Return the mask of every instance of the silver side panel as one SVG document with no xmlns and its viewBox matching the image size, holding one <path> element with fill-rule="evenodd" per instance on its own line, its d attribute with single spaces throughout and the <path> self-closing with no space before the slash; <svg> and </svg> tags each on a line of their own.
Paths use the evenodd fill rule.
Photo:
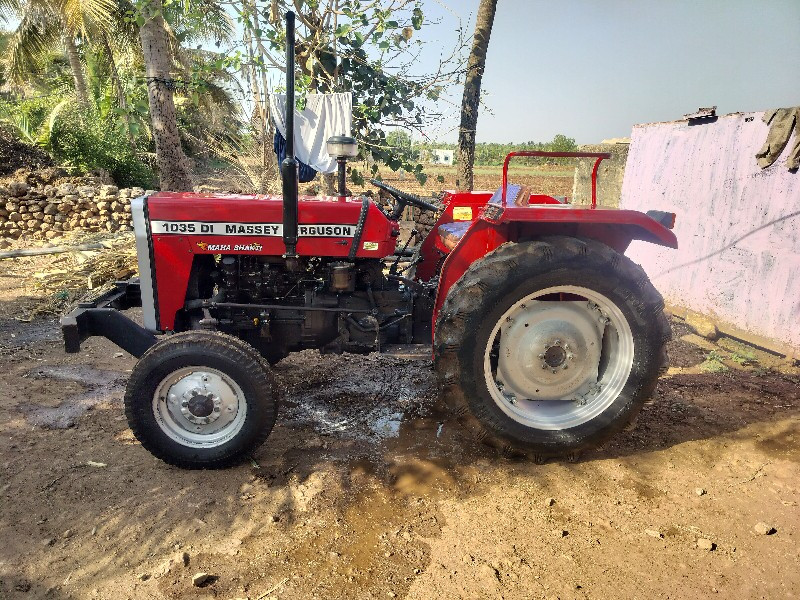
<svg viewBox="0 0 800 600">
<path fill-rule="evenodd" d="M 132 219 L 134 228 L 140 280 L 141 299 L 143 312 L 143 324 L 146 329 L 153 332 L 159 332 L 155 306 L 155 298 L 153 286 L 153 276 L 151 264 L 151 256 L 149 242 L 149 228 L 144 212 L 146 196 L 141 196 L 131 200 Z"/>
</svg>

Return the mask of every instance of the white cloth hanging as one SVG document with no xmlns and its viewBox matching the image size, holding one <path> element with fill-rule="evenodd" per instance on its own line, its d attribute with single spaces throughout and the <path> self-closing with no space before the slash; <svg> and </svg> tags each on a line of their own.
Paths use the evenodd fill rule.
<svg viewBox="0 0 800 600">
<path fill-rule="evenodd" d="M 306 108 L 301 112 L 295 111 L 294 137 L 295 157 L 300 161 L 323 173 L 334 173 L 337 169 L 336 160 L 327 154 L 326 141 L 333 136 L 350 136 L 352 123 L 352 93 L 347 93 L 321 94 L 307 94 L 306 99 Z M 286 139 L 286 99 L 285 94 L 270 94 L 270 111 L 274 124 L 282 136 Z"/>
</svg>

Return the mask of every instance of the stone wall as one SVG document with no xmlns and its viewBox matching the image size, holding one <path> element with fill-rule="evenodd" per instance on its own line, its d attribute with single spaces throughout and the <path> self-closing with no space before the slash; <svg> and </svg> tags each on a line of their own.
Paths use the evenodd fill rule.
<svg viewBox="0 0 800 600">
<path fill-rule="evenodd" d="M 597 182 L 597 203 L 602 206 L 619 207 L 623 180 L 629 147 L 628 143 L 600 143 L 602 144 L 584 145 L 579 146 L 578 150 L 584 152 L 607 152 L 612 155 L 611 159 L 602 160 L 598 169 Z M 591 174 L 595 159 L 591 158 L 579 159 L 575 172 L 573 190 L 571 202 L 577 204 L 591 204 Z"/>
<path fill-rule="evenodd" d="M 22 181 L 13 181 L 0 187 L 0 238 L 37 238 L 51 239 L 59 237 L 65 232 L 79 230 L 90 232 L 105 231 L 132 231 L 130 200 L 145 193 L 142 188 L 131 188 L 119 189 L 113 185 L 95 183 L 86 185 L 79 183 L 67 183 L 32 186 Z"/>
</svg>

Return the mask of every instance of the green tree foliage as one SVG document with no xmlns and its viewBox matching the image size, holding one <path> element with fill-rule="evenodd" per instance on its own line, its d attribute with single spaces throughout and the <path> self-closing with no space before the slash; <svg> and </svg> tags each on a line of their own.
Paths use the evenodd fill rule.
<svg viewBox="0 0 800 600">
<path fill-rule="evenodd" d="M 353 92 L 353 134 L 358 140 L 362 158 L 370 160 L 371 175 L 377 175 L 381 163 L 393 170 L 405 170 L 423 182 L 426 177 L 421 164 L 415 163 L 414 153 L 398 153 L 387 139 L 387 132 L 398 128 L 421 132 L 442 117 L 435 104 L 445 88 L 455 81 L 463 61 L 460 52 L 463 47 L 463 39 L 449 56 L 443 57 L 436 74 L 412 76 L 421 43 L 415 36 L 426 24 L 422 2 L 415 0 L 248 0 L 242 6 L 240 19 L 246 27 L 259 23 L 252 31 L 259 53 L 258 69 L 281 68 L 284 62 L 285 40 L 283 14 L 288 10 L 297 11 L 297 62 L 299 71 L 297 81 L 298 92 Z M 364 175 L 357 166 L 350 165 L 350 175 L 354 182 L 361 183 Z M 249 14 L 264 17 L 254 21 Z"/>
<path fill-rule="evenodd" d="M 424 47 L 417 33 L 428 25 L 421 0 L 237 0 L 218 4 L 207 0 L 160 0 L 173 62 L 157 82 L 174 94 L 180 143 L 186 153 L 197 158 L 223 156 L 231 163 L 271 162 L 272 131 L 266 99 L 284 66 L 285 39 L 283 13 L 293 9 L 298 15 L 297 75 L 299 92 L 353 92 L 353 134 L 358 138 L 363 164 L 353 160 L 349 175 L 357 183 L 367 174 L 378 175 L 379 168 L 402 169 L 424 182 L 425 175 L 410 134 L 425 132 L 443 117 L 437 107 L 441 94 L 463 74 L 465 39 L 442 57 L 434 74 L 417 71 L 418 58 Z M 0 103 L 0 119 L 23 138 L 48 150 L 61 162 L 76 169 L 106 168 L 127 184 L 135 177 L 142 186 L 152 181 L 155 148 L 140 34 L 147 9 L 155 0 L 0 0 L 0 19 L 16 24 L 14 33 L 0 37 L 0 49 L 5 87 Z M 220 51 L 209 51 L 201 42 L 213 42 Z M 242 40 L 232 40 L 234 32 L 242 34 Z"/>
<path fill-rule="evenodd" d="M 386 143 L 393 155 L 399 157 L 408 164 L 419 160 L 420 156 L 419 150 L 413 146 L 411 135 L 406 130 L 398 129 L 386 133 Z"/>
<path fill-rule="evenodd" d="M 119 185 L 152 187 L 155 180 L 153 171 L 148 165 L 147 156 L 134 151 L 120 130 L 120 123 L 111 112 L 103 112 L 99 106 L 87 111 L 73 99 L 54 95 L 24 100 L 0 101 L 0 121 L 25 142 L 38 145 L 48 151 L 58 163 L 79 173 L 100 169 L 106 170 Z"/>
<path fill-rule="evenodd" d="M 65 165 L 74 167 L 80 172 L 86 172 L 98 168 L 107 170 L 117 184 L 123 186 L 134 186 L 153 187 L 156 182 L 153 170 L 133 151 L 125 138 L 121 136 L 113 120 L 97 118 L 72 105 L 56 119 L 50 132 L 50 149 L 55 158 Z"/>
<path fill-rule="evenodd" d="M 511 143 L 477 143 L 475 147 L 475 165 L 488 166 L 501 166 L 507 154 L 516 151 L 540 151 L 563 152 L 574 152 L 578 150 L 575 140 L 559 133 L 551 142 L 535 142 L 531 141 L 517 144 Z M 572 159 L 542 158 L 522 158 L 515 160 L 515 164 L 539 165 L 544 164 L 569 164 Z M 417 144 L 417 149 L 426 154 L 430 154 L 434 148 L 457 149 L 457 144 L 435 143 Z"/>
<path fill-rule="evenodd" d="M 77 171 L 105 168 L 119 184 L 153 186 L 154 149 L 135 6 L 126 0 L 0 0 L 0 19 L 17 19 L 17 27 L 11 33 L 0 33 L 3 74 L 8 82 L 0 103 L 0 121 L 17 136 L 50 152 L 57 161 Z M 167 2 L 165 10 L 175 57 L 174 69 L 182 141 L 192 154 L 208 152 L 203 140 L 215 135 L 236 135 L 241 124 L 229 91 L 230 73 L 215 68 L 216 53 L 181 46 L 211 37 L 219 43 L 232 35 L 233 24 L 216 3 L 202 11 L 195 2 Z M 82 110 L 74 110 L 76 97 Z"/>
</svg>

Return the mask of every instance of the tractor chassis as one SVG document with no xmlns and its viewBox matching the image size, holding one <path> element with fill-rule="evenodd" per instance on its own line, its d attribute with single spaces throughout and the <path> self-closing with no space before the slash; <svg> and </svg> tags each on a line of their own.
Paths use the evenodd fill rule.
<svg viewBox="0 0 800 600">
<path fill-rule="evenodd" d="M 105 337 L 123 350 L 140 359 L 144 353 L 158 341 L 158 337 L 124 314 L 129 309 L 141 307 L 141 291 L 138 277 L 125 281 L 116 281 L 113 288 L 92 301 L 81 302 L 75 309 L 62 317 L 60 321 L 66 353 L 79 353 L 81 344 L 89 337 Z M 380 353 L 401 358 L 412 359 L 431 358 L 431 345 L 424 343 L 411 343 L 409 344 L 387 344 L 380 347 Z M 364 312 L 345 308 L 307 307 L 272 305 L 246 305 L 252 309 L 287 309 L 310 311 L 332 311 L 353 313 Z M 229 306 L 232 303 L 218 303 L 212 307 Z"/>
<path fill-rule="evenodd" d="M 116 282 L 114 288 L 92 301 L 80 303 L 75 309 L 60 319 L 66 353 L 78 353 L 82 342 L 89 337 L 96 336 L 105 337 L 135 357 L 140 358 L 157 340 L 156 336 L 125 315 L 122 311 L 142 305 L 139 279 Z"/>
</svg>

